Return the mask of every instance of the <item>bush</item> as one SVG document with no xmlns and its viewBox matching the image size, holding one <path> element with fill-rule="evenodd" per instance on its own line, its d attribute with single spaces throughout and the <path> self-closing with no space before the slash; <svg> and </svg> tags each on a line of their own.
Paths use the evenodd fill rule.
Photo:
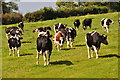
<svg viewBox="0 0 120 80">
<path fill-rule="evenodd" d="M 2 16 L 1 15 L 2 19 L 2 24 L 4 25 L 11 24 L 20 23 L 18 22 L 22 21 L 23 16 L 22 15 L 18 13 L 14 13 L 10 14 L 11 13 L 7 13 L 5 14 L 1 14 Z"/>
<path fill-rule="evenodd" d="M 44 7 L 44 8 L 39 10 L 32 13 L 29 13 L 25 14 L 24 19 L 29 22 L 35 22 L 41 20 L 39 21 L 46 20 L 50 20 L 56 18 L 55 13 L 55 11 L 51 8 Z"/>
<path fill-rule="evenodd" d="M 79 16 L 89 14 L 96 14 L 107 13 L 108 12 L 108 8 L 106 7 L 91 6 L 87 7 L 83 7 L 73 8 L 69 8 L 63 7 L 65 8 L 61 7 L 63 8 L 59 8 L 55 10 L 54 10 L 51 8 L 45 7 L 35 12 L 31 13 L 27 13 L 24 17 L 25 20 L 29 22 L 35 22 L 40 20 L 41 21 L 45 20 L 49 20 L 57 18 L 62 18 L 72 16 Z"/>
</svg>

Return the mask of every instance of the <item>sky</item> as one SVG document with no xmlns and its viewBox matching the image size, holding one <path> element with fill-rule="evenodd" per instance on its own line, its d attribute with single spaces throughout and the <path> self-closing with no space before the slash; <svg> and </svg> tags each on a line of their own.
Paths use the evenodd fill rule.
<svg viewBox="0 0 120 80">
<path fill-rule="evenodd" d="M 49 7 L 56 8 L 57 6 L 56 5 L 56 1 L 58 0 L 4 0 L 8 2 L 9 1 L 10 1 L 14 2 L 18 4 L 19 10 L 18 12 L 24 15 L 29 12 L 33 12 L 39 10 L 44 7 Z M 68 1 L 83 1 L 81 0 L 65 0 Z M 91 0 L 82 0 L 85 1 L 93 1 Z M 120 0 L 111 0 L 114 1 L 120 1 Z M 105 1 L 111 1 L 109 0 L 102 0 Z M 97 1 L 102 1 L 100 0 L 94 0 Z M 59 0 L 59 1 L 60 1 L 61 0 Z"/>
<path fill-rule="evenodd" d="M 50 7 L 54 8 L 57 7 L 55 2 L 19 2 L 18 4 L 17 2 L 19 9 L 19 13 L 23 14 L 24 15 L 29 12 L 33 12 L 39 10 L 44 7 Z"/>
<path fill-rule="evenodd" d="M 18 8 L 19 8 L 18 12 L 24 15 L 29 12 L 33 12 L 41 9 L 42 8 L 47 7 L 51 7 L 55 9 L 57 6 L 56 5 L 56 1 L 58 0 L 4 0 L 7 2 L 11 1 L 17 3 L 18 4 Z"/>
</svg>

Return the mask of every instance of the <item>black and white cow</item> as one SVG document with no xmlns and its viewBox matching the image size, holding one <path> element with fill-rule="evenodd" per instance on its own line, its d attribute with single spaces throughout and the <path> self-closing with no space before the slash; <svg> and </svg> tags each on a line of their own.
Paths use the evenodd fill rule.
<svg viewBox="0 0 120 80">
<path fill-rule="evenodd" d="M 54 32 L 56 33 L 62 29 L 65 29 L 67 25 L 63 25 L 62 23 L 58 23 L 54 25 Z"/>
<path fill-rule="evenodd" d="M 33 33 L 37 32 L 38 34 L 38 38 L 39 36 L 39 35 L 44 34 L 42 35 L 46 34 L 46 31 L 48 35 L 51 36 L 53 36 L 49 34 L 51 33 L 48 31 L 52 29 L 49 27 L 41 27 L 39 28 L 38 28 L 34 30 L 33 29 Z"/>
<path fill-rule="evenodd" d="M 79 19 L 77 19 L 74 21 L 74 25 L 75 29 L 78 29 L 80 25 L 80 23 Z"/>
<path fill-rule="evenodd" d="M 14 36 L 13 36 L 8 39 L 9 51 L 9 53 L 10 57 L 13 53 L 13 57 L 15 54 L 16 49 L 17 50 L 18 58 L 20 55 L 20 53 L 21 41 L 20 41 L 22 38 Z"/>
<path fill-rule="evenodd" d="M 118 20 L 119 25 L 120 27 L 120 17 Z"/>
<path fill-rule="evenodd" d="M 96 59 L 98 59 L 98 52 L 100 48 L 101 43 L 106 44 L 104 45 L 108 45 L 107 36 L 105 35 L 100 35 L 98 32 L 94 31 L 92 32 L 90 32 L 86 34 L 86 45 L 88 49 L 88 58 L 89 58 L 93 57 L 93 53 L 91 53 L 91 50 L 95 51 L 96 55 Z"/>
<path fill-rule="evenodd" d="M 19 29 L 20 27 L 23 32 L 24 30 L 24 24 L 25 23 L 21 22 L 18 24 Z"/>
<path fill-rule="evenodd" d="M 38 28 L 32 31 L 34 32 L 32 33 L 37 32 L 39 33 L 40 32 L 46 32 L 47 30 L 51 30 L 51 27 L 41 27 L 39 28 Z"/>
<path fill-rule="evenodd" d="M 107 19 L 103 18 L 101 21 L 102 28 L 105 28 L 107 33 L 110 32 L 108 30 L 110 26 L 110 24 L 114 24 L 113 20 L 111 19 Z"/>
<path fill-rule="evenodd" d="M 19 36 L 23 35 L 22 31 L 17 28 L 19 27 L 6 27 L 5 30 L 6 36 L 8 40 L 10 37 L 11 36 L 16 36 L 14 35 Z"/>
<path fill-rule="evenodd" d="M 47 36 L 47 32 L 46 34 L 42 35 L 44 34 L 40 35 L 39 36 L 37 39 L 37 58 L 36 56 L 37 60 L 36 64 L 39 64 L 39 54 L 43 54 L 42 55 L 44 59 L 44 63 L 45 67 L 47 65 L 49 65 L 50 58 L 52 50 L 52 44 L 51 39 L 50 41 L 48 34 Z"/>
<path fill-rule="evenodd" d="M 91 27 L 92 19 L 84 19 L 83 23 L 82 21 L 83 28 L 85 31 L 88 25 L 91 29 Z"/>
<path fill-rule="evenodd" d="M 72 47 L 73 42 L 75 37 L 76 37 L 76 30 L 74 28 L 68 27 L 67 29 L 66 27 L 67 36 L 66 34 L 67 47 Z"/>
</svg>

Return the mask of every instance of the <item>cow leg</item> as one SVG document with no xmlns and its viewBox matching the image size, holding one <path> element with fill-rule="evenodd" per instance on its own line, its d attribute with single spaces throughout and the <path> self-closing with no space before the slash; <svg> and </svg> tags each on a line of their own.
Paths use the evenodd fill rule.
<svg viewBox="0 0 120 80">
<path fill-rule="evenodd" d="M 83 26 L 84 31 L 86 28 L 86 26 Z"/>
<path fill-rule="evenodd" d="M 70 41 L 70 47 L 72 47 L 72 41 Z"/>
<path fill-rule="evenodd" d="M 98 50 L 94 45 L 93 48 L 96 54 L 96 59 L 98 59 Z"/>
<path fill-rule="evenodd" d="M 106 27 L 107 34 L 109 32 L 108 29 L 108 27 Z"/>
<path fill-rule="evenodd" d="M 8 34 L 6 34 L 6 38 L 8 39 Z"/>
<path fill-rule="evenodd" d="M 45 57 L 47 58 L 46 61 L 46 65 L 50 65 L 49 64 L 51 54 L 48 50 L 45 52 L 47 56 Z"/>
<path fill-rule="evenodd" d="M 91 55 L 92 59 L 94 56 L 93 55 L 94 51 L 95 50 L 92 50 Z"/>
<path fill-rule="evenodd" d="M 12 47 L 13 55 L 14 57 L 15 55 L 15 48 Z"/>
<path fill-rule="evenodd" d="M 72 46 L 73 44 L 72 39 L 70 42 L 70 47 L 74 47 Z"/>
<path fill-rule="evenodd" d="M 18 57 L 20 57 L 20 48 L 18 46 L 17 51 Z"/>
<path fill-rule="evenodd" d="M 45 67 L 47 64 L 46 53 L 43 53 L 44 65 Z"/>
<path fill-rule="evenodd" d="M 68 40 L 67 42 L 67 46 L 68 48 L 70 44 Z"/>
<path fill-rule="evenodd" d="M 36 64 L 39 64 L 39 53 L 41 53 L 37 51 L 37 57 L 36 55 L 37 60 Z"/>
<path fill-rule="evenodd" d="M 25 29 L 21 28 L 23 32 L 25 31 L 23 30 Z"/>
<path fill-rule="evenodd" d="M 57 45 L 58 51 L 61 49 L 60 45 Z"/>
<path fill-rule="evenodd" d="M 102 26 L 102 30 L 104 30 L 104 26 Z"/>
<path fill-rule="evenodd" d="M 76 25 L 76 30 L 78 30 L 78 27 Z"/>
<path fill-rule="evenodd" d="M 12 51 L 14 50 L 10 49 L 9 50 L 9 56 L 13 55 L 12 54 Z"/>
<path fill-rule="evenodd" d="M 91 25 L 89 26 L 90 28 L 91 30 Z"/>
<path fill-rule="evenodd" d="M 91 48 L 87 46 L 88 52 L 88 59 L 92 58 L 91 57 L 90 55 L 91 53 Z"/>
<path fill-rule="evenodd" d="M 42 53 L 42 51 L 40 51 L 40 56 Z"/>
<path fill-rule="evenodd" d="M 49 52 L 48 57 L 48 61 L 47 65 L 49 65 L 50 60 L 51 52 Z"/>
</svg>

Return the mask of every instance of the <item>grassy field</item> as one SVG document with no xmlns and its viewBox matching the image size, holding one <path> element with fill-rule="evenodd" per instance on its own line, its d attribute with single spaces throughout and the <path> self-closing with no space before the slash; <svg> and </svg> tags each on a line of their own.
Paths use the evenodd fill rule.
<svg viewBox="0 0 120 80">
<path fill-rule="evenodd" d="M 5 78 L 117 78 L 118 76 L 118 58 L 120 57 L 118 54 L 118 14 L 116 11 L 115 13 L 99 14 L 93 15 L 79 16 L 64 18 L 60 18 L 52 20 L 42 21 L 37 22 L 25 23 L 25 31 L 23 37 L 21 49 L 20 57 L 18 59 L 17 54 L 15 57 L 7 55 L 9 54 L 9 51 L 6 37 L 4 29 L 5 29 L 5 27 L 15 26 L 18 24 L 8 25 L 3 25 L 2 28 L 2 77 Z M 36 43 L 37 33 L 32 33 L 32 30 L 37 29 L 35 28 L 42 27 L 51 26 L 52 29 L 51 34 L 54 34 L 53 29 L 53 25 L 59 22 L 69 25 L 66 27 L 74 27 L 73 25 L 73 21 L 76 19 L 80 19 L 81 23 L 85 18 L 94 18 L 92 24 L 92 29 L 86 28 L 88 29 L 84 31 L 82 28 L 82 23 L 80 26 L 79 30 L 77 30 L 77 36 L 75 39 L 73 46 L 73 48 L 67 48 L 65 42 L 64 46 L 61 51 L 58 52 L 54 46 L 53 44 L 53 49 L 51 57 L 51 65 L 47 66 L 43 66 L 43 58 L 44 57 L 40 56 L 40 64 L 38 65 L 34 64 L 36 63 Z M 99 59 L 91 58 L 93 59 L 88 59 L 87 56 L 87 50 L 85 40 L 85 34 L 91 31 L 97 31 L 101 34 L 105 34 L 108 35 L 108 39 L 109 45 L 106 45 L 108 46 L 102 44 L 101 47 L 99 54 Z M 114 24 L 111 24 L 110 26 L 109 33 L 107 33 L 104 31 L 102 29 L 100 22 L 102 18 L 110 18 L 114 20 Z"/>
</svg>

